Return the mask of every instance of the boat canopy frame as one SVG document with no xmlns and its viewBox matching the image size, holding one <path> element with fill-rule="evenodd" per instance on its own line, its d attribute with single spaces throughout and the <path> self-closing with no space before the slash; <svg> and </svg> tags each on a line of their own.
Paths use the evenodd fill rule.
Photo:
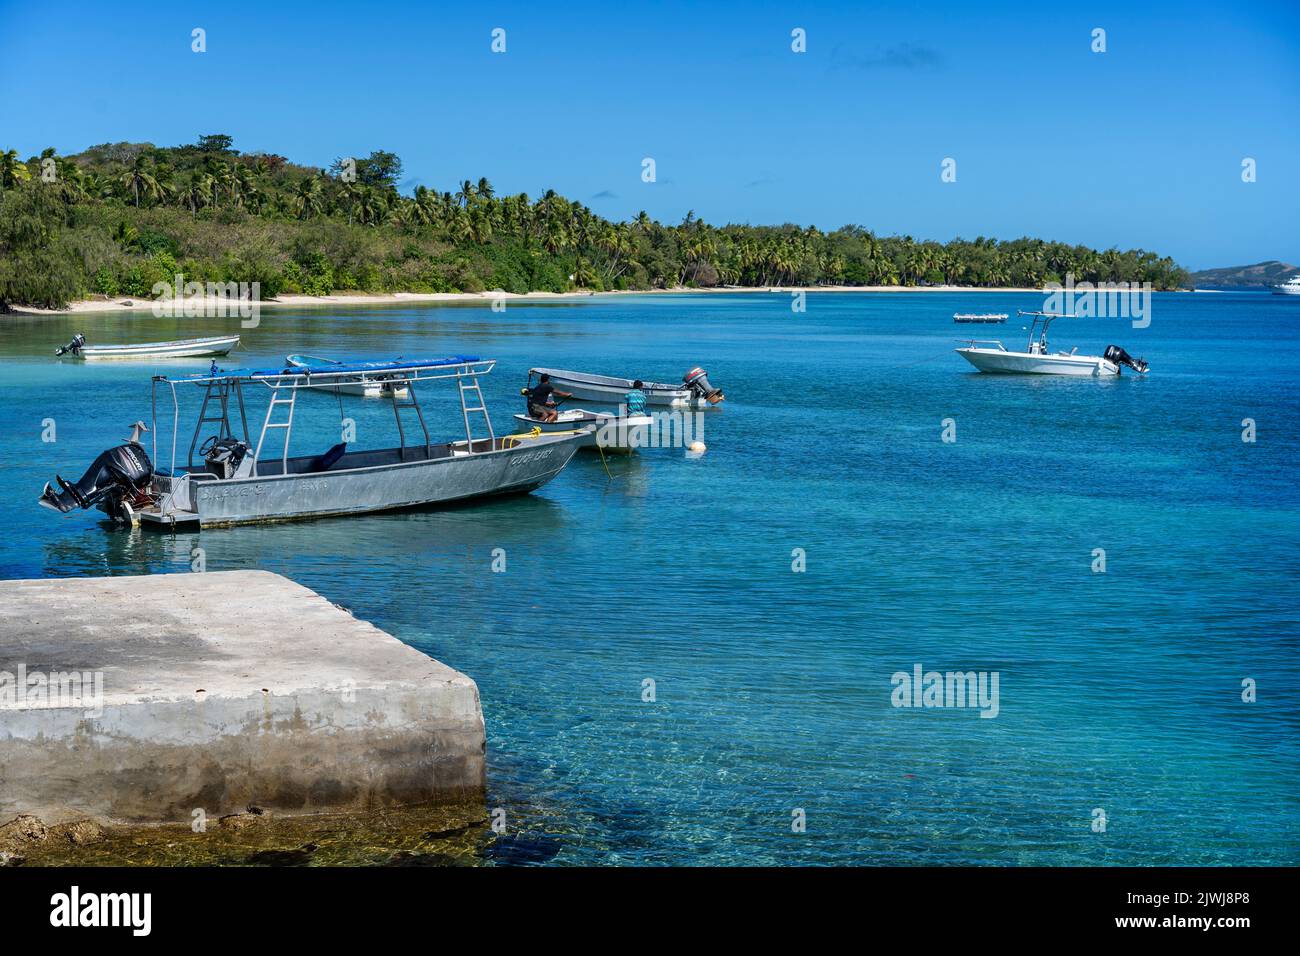
<svg viewBox="0 0 1300 956">
<path fill-rule="evenodd" d="M 1080 316 L 1073 314 L 1018 310 L 1017 315 L 1032 317 L 1026 350 L 1027 354 L 1046 355 L 1048 350 L 1047 332 L 1051 322 L 1059 318 L 1080 318 Z M 1008 351 L 1001 340 L 960 339 L 971 347 L 979 345 L 996 345 L 1000 351 Z M 1037 334 L 1039 340 L 1034 340 Z"/>
<path fill-rule="evenodd" d="M 414 385 L 415 381 L 456 380 L 466 437 L 466 452 L 475 455 L 475 439 L 469 415 L 481 412 L 489 440 L 487 450 L 496 449 L 495 433 L 477 377 L 492 372 L 497 361 L 470 356 L 454 356 L 441 359 L 344 363 L 320 369 L 291 368 L 251 370 L 219 370 L 214 362 L 209 372 L 174 378 L 161 374 L 151 377 L 151 401 L 153 461 L 157 462 L 158 387 L 165 384 L 171 393 L 172 414 L 170 474 L 175 475 L 179 413 L 178 384 L 204 388 L 204 397 L 186 458 L 186 468 L 194 468 L 193 455 L 205 423 L 217 423 L 219 439 L 235 437 L 231 421 L 232 397 L 237 405 L 244 444 L 252 448 L 243 385 L 257 383 L 270 390 L 270 398 L 253 456 L 253 475 L 257 477 L 262 448 L 271 429 L 284 429 L 280 473 L 286 473 L 297 394 L 304 389 L 331 389 L 341 385 L 368 384 L 407 385 L 407 400 L 399 401 L 396 388 L 387 389 L 397 426 L 401 458 L 405 460 L 408 449 L 401 411 L 414 408 L 423 437 L 426 457 L 431 455 L 432 443 Z M 286 409 L 284 421 L 274 421 L 276 408 Z M 215 401 L 214 414 L 207 414 Z"/>
</svg>

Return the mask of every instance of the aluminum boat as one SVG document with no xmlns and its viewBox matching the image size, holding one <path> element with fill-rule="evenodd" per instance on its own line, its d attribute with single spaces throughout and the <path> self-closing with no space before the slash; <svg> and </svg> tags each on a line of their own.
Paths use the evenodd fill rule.
<svg viewBox="0 0 1300 956">
<path fill-rule="evenodd" d="M 119 523 L 167 528 L 216 526 L 365 513 L 447 503 L 484 496 L 533 491 L 550 480 L 566 466 L 586 434 L 582 433 L 495 436 L 477 378 L 491 371 L 496 362 L 468 355 L 434 359 L 345 363 L 329 370 L 308 372 L 294 367 L 231 371 L 219 370 L 177 378 L 153 376 L 152 429 L 139 420 L 126 443 L 103 452 L 75 484 L 57 476 L 57 489 L 47 484 L 38 503 L 59 513 L 96 506 Z M 360 381 L 373 374 L 406 384 L 408 399 L 389 393 L 400 443 L 395 447 L 353 451 L 344 442 L 309 454 L 289 454 L 298 393 Z M 416 382 L 454 381 L 459 394 L 466 439 L 433 444 L 416 393 Z M 179 390 L 197 389 L 203 399 L 183 464 L 178 463 Z M 255 445 L 251 439 L 245 392 L 264 389 L 269 401 Z M 170 467 L 159 469 L 159 398 L 170 405 Z M 414 413 L 423 442 L 408 443 L 402 412 Z M 485 436 L 475 436 L 470 417 L 480 415 Z M 152 455 L 146 452 L 140 436 L 151 431 Z M 277 453 L 271 450 L 270 436 L 284 439 Z"/>
<path fill-rule="evenodd" d="M 74 358 L 89 359 L 185 358 L 226 356 L 240 341 L 239 335 L 211 337 L 161 342 L 114 345 L 88 345 L 83 334 L 77 333 L 70 342 L 56 350 L 55 356 L 69 355 Z"/>
<path fill-rule="evenodd" d="M 633 388 L 634 380 L 630 379 L 550 368 L 534 368 L 529 371 L 529 386 L 542 374 L 547 374 L 557 390 L 570 393 L 577 400 L 617 406 L 622 404 L 624 395 Z M 682 408 L 711 408 L 725 399 L 723 392 L 710 384 L 706 373 L 702 368 L 696 367 L 687 372 L 681 385 L 644 381 L 640 390 L 645 394 L 648 405 Z"/>
<path fill-rule="evenodd" d="M 1077 354 L 1077 349 L 1067 352 L 1048 352 L 1047 327 L 1058 317 L 1078 317 L 1051 313 L 1021 311 L 1020 315 L 1033 317 L 1026 352 L 1009 351 L 1000 340 L 967 340 L 967 346 L 954 350 L 981 372 L 1021 374 L 1051 374 L 1093 377 L 1118 376 L 1125 365 L 1144 375 L 1149 365 L 1142 359 L 1135 359 L 1118 345 L 1109 345 L 1102 356 Z"/>
</svg>

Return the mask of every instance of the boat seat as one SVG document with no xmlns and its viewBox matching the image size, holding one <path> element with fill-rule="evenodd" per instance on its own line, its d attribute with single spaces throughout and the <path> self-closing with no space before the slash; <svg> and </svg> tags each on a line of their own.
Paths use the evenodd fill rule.
<svg viewBox="0 0 1300 956">
<path fill-rule="evenodd" d="M 340 460 L 346 452 L 346 443 L 339 443 L 332 447 L 325 453 L 313 461 L 309 467 L 308 471 L 312 473 L 326 471 Z"/>
</svg>

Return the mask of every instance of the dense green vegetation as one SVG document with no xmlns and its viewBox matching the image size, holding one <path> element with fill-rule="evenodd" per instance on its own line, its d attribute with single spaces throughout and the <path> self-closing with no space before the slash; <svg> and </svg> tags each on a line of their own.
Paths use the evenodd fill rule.
<svg viewBox="0 0 1300 956">
<path fill-rule="evenodd" d="M 98 145 L 76 155 L 60 157 L 51 150 L 23 161 L 13 149 L 0 155 L 0 310 L 14 304 L 58 307 L 91 293 L 148 297 L 153 285 L 182 273 L 188 282 L 260 282 L 264 298 L 283 293 L 480 291 L 499 288 L 510 292 L 665 288 L 679 286 L 891 285 L 944 284 L 1039 287 L 1073 273 L 1076 281 L 1151 281 L 1157 290 L 1180 287 L 1188 275 L 1172 261 L 1144 251 L 1098 250 L 1033 239 L 935 242 L 877 235 L 856 225 L 829 232 L 795 226 L 710 225 L 690 214 L 679 224 L 665 227 L 642 212 L 632 222 L 611 222 L 557 194 L 497 196 L 488 180 L 464 181 L 454 193 L 417 188 L 411 197 L 398 193 L 403 164 L 394 154 L 377 150 L 364 159 L 338 160 L 327 170 L 298 166 L 275 154 L 240 154 L 226 135 L 216 134 L 174 149 L 128 143 Z"/>
</svg>

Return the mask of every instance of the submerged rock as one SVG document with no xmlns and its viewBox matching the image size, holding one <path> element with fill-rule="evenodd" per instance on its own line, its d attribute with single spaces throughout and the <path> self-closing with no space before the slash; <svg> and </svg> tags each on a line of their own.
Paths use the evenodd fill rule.
<svg viewBox="0 0 1300 956">
<path fill-rule="evenodd" d="M 58 825 L 49 829 L 50 835 L 56 838 L 62 838 L 75 845 L 85 845 L 102 841 L 107 835 L 106 829 L 95 821 L 87 819 Z"/>
<path fill-rule="evenodd" d="M 49 830 L 39 818 L 30 814 L 21 814 L 0 827 L 0 851 L 15 851 L 29 844 L 41 842 L 47 839 Z"/>
</svg>

